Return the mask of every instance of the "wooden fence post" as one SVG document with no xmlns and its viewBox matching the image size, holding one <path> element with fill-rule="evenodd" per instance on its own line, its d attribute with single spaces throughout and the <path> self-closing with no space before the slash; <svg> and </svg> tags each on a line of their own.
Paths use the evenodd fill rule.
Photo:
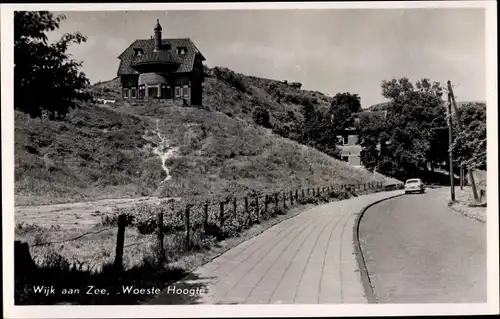
<svg viewBox="0 0 500 319">
<path fill-rule="evenodd" d="M 310 188 L 307 188 L 307 196 L 311 195 L 310 194 Z"/>
<path fill-rule="evenodd" d="M 114 263 L 114 266 L 118 276 L 121 274 L 123 267 L 123 255 L 124 243 L 124 239 L 126 224 L 126 216 L 124 215 L 119 215 L 118 220 L 118 229 L 116 247 L 116 251 Z"/>
<path fill-rule="evenodd" d="M 233 199 L 233 218 L 237 219 L 236 218 L 237 214 L 237 201 L 235 196 Z"/>
<path fill-rule="evenodd" d="M 293 206 L 293 191 L 290 191 L 289 195 L 290 197 L 290 205 Z"/>
<path fill-rule="evenodd" d="M 247 215 L 247 220 L 250 220 L 250 215 L 248 207 L 248 197 L 245 197 L 244 200 L 244 204 L 245 208 L 244 206 L 246 217 Z"/>
<path fill-rule="evenodd" d="M 268 205 L 269 197 L 266 193 L 264 200 L 264 212 L 266 212 L 267 214 L 268 209 Z"/>
<path fill-rule="evenodd" d="M 188 204 L 185 209 L 184 220 L 185 218 L 185 248 L 189 250 L 191 245 L 190 244 L 190 227 L 191 229 L 190 222 L 190 207 Z"/>
<path fill-rule="evenodd" d="M 298 189 L 296 189 L 295 192 L 295 200 L 297 203 L 298 199 Z"/>
<path fill-rule="evenodd" d="M 219 204 L 220 208 L 220 214 L 219 218 L 220 222 L 220 229 L 222 230 L 224 222 L 224 202 L 221 201 Z"/>
<path fill-rule="evenodd" d="M 208 230 L 208 205 L 209 207 L 208 203 L 205 203 L 204 206 L 204 227 L 206 233 Z"/>
<path fill-rule="evenodd" d="M 256 194 L 255 201 L 256 207 L 256 211 L 257 221 L 260 221 L 259 203 L 258 198 L 259 200 L 259 196 L 257 195 Z"/>
<path fill-rule="evenodd" d="M 305 194 L 304 189 L 301 189 L 302 195 L 302 199 L 306 198 L 305 197 Z"/>
<path fill-rule="evenodd" d="M 163 212 L 159 212 L 156 216 L 156 228 L 157 242 L 156 246 L 159 265 L 163 265 L 165 262 L 165 253 L 163 244 L 164 238 Z"/>
</svg>

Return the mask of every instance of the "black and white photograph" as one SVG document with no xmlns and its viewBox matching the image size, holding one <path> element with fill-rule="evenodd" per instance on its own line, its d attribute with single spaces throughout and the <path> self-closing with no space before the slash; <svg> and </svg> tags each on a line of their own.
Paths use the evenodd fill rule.
<svg viewBox="0 0 500 319">
<path fill-rule="evenodd" d="M 76 4 L 2 4 L 2 156 L 4 307 L 7 318 L 168 317 L 322 315 L 498 314 L 498 186 L 496 1 L 385 2 L 270 3 Z"/>
</svg>

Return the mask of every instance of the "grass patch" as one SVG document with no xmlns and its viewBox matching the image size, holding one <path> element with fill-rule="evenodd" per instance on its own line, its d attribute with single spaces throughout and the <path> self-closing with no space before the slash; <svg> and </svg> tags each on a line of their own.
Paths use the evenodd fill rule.
<svg viewBox="0 0 500 319">
<path fill-rule="evenodd" d="M 473 196 L 471 187 L 464 187 L 463 191 L 458 188 L 455 189 L 455 197 L 456 201 L 454 203 L 448 198 L 449 207 L 458 212 L 462 214 L 468 218 L 474 219 L 485 223 L 487 219 L 487 206 L 486 202 L 477 202 Z"/>
</svg>

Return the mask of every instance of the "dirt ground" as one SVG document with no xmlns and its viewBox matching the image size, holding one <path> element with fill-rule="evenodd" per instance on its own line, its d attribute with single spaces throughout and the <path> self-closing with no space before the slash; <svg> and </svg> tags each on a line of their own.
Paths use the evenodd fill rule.
<svg viewBox="0 0 500 319">
<path fill-rule="evenodd" d="M 73 228 L 84 229 L 93 227 L 100 222 L 101 216 L 112 212 L 114 207 L 129 207 L 135 204 L 142 203 L 158 203 L 168 198 L 146 197 L 140 197 L 136 198 L 114 199 L 107 199 L 92 201 L 71 203 L 33 206 L 15 206 L 15 222 L 18 223 L 36 224 L 40 226 L 44 226 L 49 227 L 56 224 L 63 228 Z"/>
</svg>

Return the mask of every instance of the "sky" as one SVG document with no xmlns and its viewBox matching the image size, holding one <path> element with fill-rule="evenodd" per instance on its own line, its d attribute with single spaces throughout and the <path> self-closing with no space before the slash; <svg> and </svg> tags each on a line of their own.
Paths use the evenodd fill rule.
<svg viewBox="0 0 500 319">
<path fill-rule="evenodd" d="M 359 94 L 363 108 L 385 101 L 381 94 L 380 81 L 395 78 L 407 77 L 413 82 L 424 77 L 444 83 L 449 80 L 456 86 L 455 93 L 458 101 L 486 100 L 485 84 L 485 9 L 461 8 L 438 8 L 434 9 L 387 9 L 257 10 L 141 11 L 124 11 L 62 12 L 68 18 L 62 22 L 59 30 L 49 33 L 49 40 L 58 39 L 63 33 L 79 31 L 88 38 L 86 43 L 71 47 L 70 52 L 76 60 L 83 61 L 83 70 L 89 78 L 91 83 L 116 77 L 119 61 L 118 56 L 136 39 L 149 39 L 158 18 L 163 29 L 162 38 L 190 37 L 206 59 L 205 63 L 210 67 L 223 66 L 240 73 L 273 79 L 302 82 L 304 89 L 315 90 L 332 95 L 343 92 Z"/>
</svg>

